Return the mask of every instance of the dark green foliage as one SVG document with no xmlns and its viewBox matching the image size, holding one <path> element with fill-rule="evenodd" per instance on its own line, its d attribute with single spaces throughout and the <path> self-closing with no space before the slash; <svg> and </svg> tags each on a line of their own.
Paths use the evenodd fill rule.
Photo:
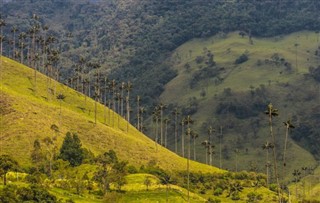
<svg viewBox="0 0 320 203">
<path fill-rule="evenodd" d="M 189 98 L 188 102 L 188 106 L 186 106 L 182 107 L 181 111 L 183 116 L 192 115 L 196 113 L 198 109 L 199 103 L 196 97 L 192 97 L 190 98 Z"/>
<path fill-rule="evenodd" d="M 256 193 L 258 192 L 251 192 L 247 194 L 247 203 L 256 203 L 263 199 L 263 195 L 261 194 Z"/>
<path fill-rule="evenodd" d="M 9 185 L 0 190 L 0 202 L 6 203 L 17 202 L 44 202 L 53 203 L 58 202 L 56 197 L 52 195 L 46 190 L 43 187 L 35 185 L 32 185 L 28 187 L 22 187 L 18 188 L 18 187 L 13 185 Z"/>
<path fill-rule="evenodd" d="M 243 54 L 241 55 L 235 60 L 235 64 L 240 64 L 245 62 L 248 61 L 249 57 L 248 58 L 247 54 Z"/>
<path fill-rule="evenodd" d="M 82 145 L 80 140 L 77 134 L 71 134 L 69 131 L 66 135 L 62 145 L 60 149 L 60 153 L 59 158 L 69 162 L 71 166 L 77 166 L 81 165 L 82 162 L 84 157 L 83 149 L 81 147 Z"/>
<path fill-rule="evenodd" d="M 17 192 L 18 199 L 22 201 L 27 201 L 44 202 L 52 203 L 57 202 L 57 198 L 44 189 L 43 187 L 35 185 L 31 185 L 30 187 L 23 187 L 18 189 Z"/>
<path fill-rule="evenodd" d="M 210 203 L 219 203 L 222 201 L 219 199 L 212 199 L 211 197 L 209 198 L 208 198 L 207 202 Z"/>
<path fill-rule="evenodd" d="M 237 1 L 233 3 L 226 1 L 199 1 L 195 0 L 185 1 L 159 1 L 155 0 L 143 1 L 132 7 L 129 0 L 124 7 L 120 1 L 100 1 L 86 3 L 75 1 L 62 2 L 34 0 L 28 1 L 10 1 L 3 5 L 4 16 L 11 16 L 16 26 L 22 31 L 26 31 L 29 27 L 29 23 L 19 17 L 15 17 L 17 13 L 30 13 L 36 11 L 42 21 L 48 19 L 55 24 L 61 24 L 59 16 L 67 13 L 62 24 L 64 32 L 59 25 L 57 30 L 49 31 L 60 41 L 62 49 L 69 54 L 60 54 L 66 59 L 66 63 L 71 63 L 69 58 L 76 58 L 79 52 L 84 53 L 87 58 L 100 58 L 103 64 L 112 64 L 104 67 L 115 67 L 112 76 L 123 81 L 137 81 L 144 86 L 133 90 L 133 95 L 138 94 L 144 97 L 151 96 L 147 101 L 150 105 L 161 93 L 163 86 L 177 74 L 170 68 L 170 64 L 161 65 L 168 54 L 178 46 L 193 38 L 207 37 L 219 33 L 225 33 L 241 29 L 240 36 L 275 36 L 305 29 L 318 31 L 320 27 L 318 10 L 320 3 L 312 0 L 304 1 L 297 1 L 289 4 L 285 1 Z M 71 72 L 62 68 L 62 78 L 67 78 Z M 5 31 L 9 36 L 11 26 L 6 26 Z M 68 35 L 61 33 L 72 33 L 72 38 Z"/>
<path fill-rule="evenodd" d="M 17 170 L 18 168 L 18 162 L 17 162 L 8 155 L 1 155 L 0 158 L 0 173 L 1 177 L 3 175 L 4 186 L 5 184 L 6 186 L 6 174 L 11 170 Z"/>
<path fill-rule="evenodd" d="M 309 72 L 312 78 L 313 78 L 318 82 L 320 83 L 320 66 L 316 67 L 318 68 L 311 67 L 309 68 Z"/>
<path fill-rule="evenodd" d="M 215 189 L 213 194 L 216 196 L 220 196 L 223 192 L 223 191 L 224 190 L 219 187 Z"/>
<path fill-rule="evenodd" d="M 206 67 L 199 70 L 192 74 L 192 77 L 189 83 L 190 87 L 190 88 L 194 88 L 198 83 L 206 79 L 215 77 L 219 76 L 219 69 L 216 67 Z"/>
<path fill-rule="evenodd" d="M 119 161 L 116 154 L 114 150 L 109 150 L 109 151 L 104 153 L 104 154 L 99 155 L 96 159 L 96 163 L 100 164 L 100 166 L 96 173 L 95 172 L 93 179 L 98 182 L 99 182 L 101 190 L 104 193 L 110 190 L 110 183 L 115 183 L 116 187 L 120 191 L 122 186 L 127 183 L 126 182 L 125 176 L 127 173 L 127 162 L 123 161 Z"/>
</svg>

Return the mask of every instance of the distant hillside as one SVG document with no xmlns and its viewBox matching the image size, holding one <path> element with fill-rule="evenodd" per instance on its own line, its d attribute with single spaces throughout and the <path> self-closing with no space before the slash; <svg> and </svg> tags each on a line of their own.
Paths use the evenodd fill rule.
<svg viewBox="0 0 320 203">
<path fill-rule="evenodd" d="M 274 36 L 302 30 L 311 30 L 316 31 L 320 30 L 319 16 L 320 2 L 312 0 L 300 1 L 255 1 L 251 0 L 229 1 L 222 1 L 218 0 L 210 1 L 197 0 L 179 1 L 166 0 L 162 1 L 155 0 L 115 1 L 89 1 L 85 0 L 77 1 L 22 0 L 15 0 L 3 5 L 3 16 L 7 19 L 8 25 L 5 29 L 11 38 L 10 30 L 12 25 L 17 25 L 22 32 L 30 27 L 30 17 L 32 13 L 39 15 L 45 23 L 49 25 L 51 31 L 57 38 L 61 44 L 63 62 L 61 65 L 64 80 L 75 74 L 70 69 L 71 65 L 82 55 L 88 60 L 96 60 L 102 63 L 102 66 L 106 73 L 112 72 L 112 76 L 122 81 L 132 81 L 135 87 L 133 91 L 135 95 L 138 94 L 144 98 L 143 103 L 150 105 L 156 101 L 163 90 L 165 84 L 171 80 L 176 74 L 171 68 L 171 63 L 162 63 L 169 53 L 192 38 L 205 38 L 218 33 L 227 33 L 231 31 L 240 30 L 251 36 Z M 71 31 L 72 38 L 67 37 Z"/>
<path fill-rule="evenodd" d="M 179 118 L 191 114 L 195 122 L 193 129 L 200 135 L 197 139 L 197 160 L 205 161 L 205 150 L 201 143 L 205 140 L 209 140 L 207 131 L 210 125 L 217 130 L 213 135 L 213 141 L 215 146 L 214 165 L 219 166 L 220 149 L 219 140 L 221 126 L 223 135 L 221 147 L 222 167 L 235 170 L 237 161 L 236 156 L 239 160 L 238 169 L 248 169 L 257 167 L 259 171 L 265 171 L 265 151 L 261 146 L 267 141 L 271 141 L 268 130 L 268 118 L 263 114 L 270 101 L 279 111 L 279 116 L 274 119 L 274 125 L 279 164 L 282 168 L 282 161 L 286 129 L 283 123 L 290 118 L 296 129 L 290 130 L 287 156 L 288 156 L 287 170 L 291 171 L 302 166 L 317 166 L 315 159 L 320 157 L 320 148 L 313 143 L 318 143 L 320 138 L 319 129 L 315 123 L 319 122 L 320 80 L 316 79 L 319 75 L 319 55 L 316 54 L 319 49 L 319 34 L 312 32 L 300 32 L 289 35 L 266 38 L 255 38 L 243 37 L 237 32 L 224 35 L 218 35 L 205 39 L 194 39 L 182 45 L 174 52 L 169 60 L 173 63 L 178 75 L 166 85 L 164 93 L 160 97 L 162 102 L 168 105 L 169 109 L 164 114 L 172 119 L 171 112 L 175 106 L 182 112 Z M 174 140 L 171 135 L 170 149 L 174 148 Z M 171 132 L 173 133 L 174 127 L 171 121 Z M 291 179 L 291 172 L 286 177 Z M 239 150 L 238 156 L 234 151 Z"/>
<path fill-rule="evenodd" d="M 48 80 L 45 76 L 38 73 L 37 85 L 36 92 L 34 88 L 33 70 L 7 58 L 1 57 L 1 91 L 0 103 L 1 123 L 0 130 L 1 134 L 0 151 L 1 154 L 9 154 L 23 165 L 30 165 L 30 157 L 33 146 L 34 139 L 42 140 L 47 136 L 52 137 L 56 133 L 50 128 L 53 124 L 58 126 L 59 130 L 57 141 L 60 146 L 67 131 L 73 132 L 78 134 L 84 146 L 95 154 L 101 153 L 113 149 L 118 155 L 120 159 L 126 160 L 131 164 L 135 166 L 147 165 L 151 161 L 163 169 L 171 171 L 186 170 L 186 160 L 160 146 L 156 146 L 152 140 L 139 132 L 129 124 L 127 133 L 127 122 L 117 114 L 106 108 L 107 118 L 106 123 L 104 123 L 104 109 L 102 105 L 98 105 L 97 124 L 94 123 L 94 101 L 88 98 L 87 99 L 81 94 L 53 80 Z M 219 169 L 195 162 L 192 162 L 191 167 L 193 171 L 213 172 L 214 171 L 219 172 Z M 60 102 L 56 97 L 59 94 L 63 94 L 66 98 Z M 51 90 L 50 94 L 46 91 L 47 87 L 47 81 Z M 57 92 L 53 95 L 54 90 Z"/>
</svg>

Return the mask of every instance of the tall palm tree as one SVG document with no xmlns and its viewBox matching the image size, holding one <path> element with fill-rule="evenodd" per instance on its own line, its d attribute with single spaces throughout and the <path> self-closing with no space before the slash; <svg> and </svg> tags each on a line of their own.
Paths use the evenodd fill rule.
<svg viewBox="0 0 320 203">
<path fill-rule="evenodd" d="M 137 99 L 137 128 L 140 132 L 140 97 L 138 94 Z"/>
<path fill-rule="evenodd" d="M 62 108 L 62 102 L 65 98 L 65 94 L 64 96 L 61 92 L 60 94 L 58 94 L 56 98 L 59 100 L 60 111 L 59 114 L 59 124 L 61 128 L 61 122 Z"/>
<path fill-rule="evenodd" d="M 287 144 L 288 140 L 289 130 L 295 128 L 295 126 L 293 126 L 290 119 L 288 121 L 284 122 L 283 122 L 286 128 L 285 142 L 284 144 L 283 159 L 283 179 L 285 175 L 286 162 L 286 158 Z"/>
<path fill-rule="evenodd" d="M 211 138 L 213 134 L 215 131 L 215 130 L 211 125 L 208 129 L 208 140 L 210 144 L 211 145 L 212 145 L 212 141 Z M 211 152 L 212 148 L 210 145 L 209 149 L 208 154 L 209 152 L 209 165 L 212 165 L 212 154 Z"/>
<path fill-rule="evenodd" d="M 297 189 L 297 184 L 300 179 L 300 177 L 301 173 L 299 169 L 295 169 L 293 173 L 292 174 L 294 177 L 295 187 L 295 191 L 296 195 L 295 193 L 296 198 L 298 198 L 298 196 L 297 192 L 298 194 Z"/>
<path fill-rule="evenodd" d="M 123 81 L 119 87 L 120 93 L 121 98 L 125 98 L 124 97 L 125 84 Z M 123 106 L 124 102 L 124 99 L 121 99 L 121 112 L 119 113 L 123 118 L 124 114 L 124 104 Z"/>
<path fill-rule="evenodd" d="M 222 126 L 220 126 L 220 130 L 219 141 L 219 167 L 222 168 L 222 141 L 223 133 L 222 128 L 223 130 Z"/>
<path fill-rule="evenodd" d="M 208 153 L 209 155 L 210 142 L 207 140 L 203 141 L 201 144 L 204 146 L 205 150 L 205 156 L 206 164 L 208 164 Z"/>
<path fill-rule="evenodd" d="M 130 100 L 130 91 L 131 91 L 133 86 L 131 82 L 129 81 L 128 81 L 125 88 L 127 92 L 126 102 L 127 108 L 126 106 L 127 116 L 127 121 L 130 122 L 130 102 L 129 104 Z"/>
<path fill-rule="evenodd" d="M 164 144 L 163 140 L 164 142 L 163 135 L 163 112 L 166 107 L 166 105 L 162 103 L 161 102 L 158 106 L 160 111 L 160 144 L 162 145 Z"/>
<path fill-rule="evenodd" d="M 158 128 L 159 114 L 159 110 L 157 105 L 154 109 L 153 113 L 152 111 L 153 119 L 153 120 L 155 124 L 155 141 L 156 149 L 157 151 L 158 137 Z"/>
<path fill-rule="evenodd" d="M 15 55 L 16 51 L 16 33 L 18 30 L 19 29 L 15 26 L 14 25 L 11 29 L 11 33 L 13 33 L 13 57 L 15 60 L 16 53 Z"/>
<path fill-rule="evenodd" d="M 271 149 L 275 146 L 273 144 L 267 141 L 267 142 L 262 145 L 262 149 L 266 150 L 266 169 L 267 181 L 267 185 L 269 185 L 269 169 L 270 165 L 269 160 L 269 149 Z"/>
<path fill-rule="evenodd" d="M 190 115 L 189 115 L 185 117 L 184 121 L 187 126 L 188 143 L 188 150 L 187 167 L 187 171 L 188 175 L 187 180 L 188 198 L 188 202 L 190 202 L 190 162 L 189 164 L 190 160 L 190 153 L 191 149 L 190 151 L 191 145 L 191 130 L 190 125 L 194 123 L 194 122 L 191 117 Z"/>
<path fill-rule="evenodd" d="M 146 111 L 145 107 L 140 107 L 139 111 L 140 113 L 139 112 L 140 118 L 140 130 L 143 134 L 144 125 L 143 123 L 144 121 L 144 115 Z"/>
<path fill-rule="evenodd" d="M 6 26 L 6 23 L 4 19 L 3 20 L 0 14 L 0 54 L 2 57 L 3 53 L 3 44 L 4 38 L 3 31 L 3 27 Z"/>
<path fill-rule="evenodd" d="M 168 134 L 167 136 L 168 132 L 168 124 L 170 120 L 171 119 L 165 118 L 164 120 L 165 126 L 164 141 L 164 145 L 167 149 L 167 138 Z"/>
<path fill-rule="evenodd" d="M 23 65 L 24 61 L 24 49 L 26 46 L 26 45 L 25 41 L 27 36 L 25 32 L 21 32 L 18 37 L 19 41 L 20 55 L 20 63 L 22 63 Z"/>
<path fill-rule="evenodd" d="M 97 103 L 99 102 L 100 94 L 100 89 L 98 83 L 99 83 L 99 79 L 100 75 L 98 71 L 95 75 L 96 77 L 96 81 L 94 85 L 94 98 L 95 102 L 94 107 L 94 113 L 95 125 L 97 122 Z"/>
<path fill-rule="evenodd" d="M 174 122 L 175 128 L 174 126 L 175 136 L 175 153 L 178 153 L 178 144 L 177 146 L 178 138 L 178 123 L 177 125 L 178 117 L 179 113 L 178 108 L 175 108 L 173 112 L 172 110 L 172 114 L 174 115 Z"/>
<path fill-rule="evenodd" d="M 278 187 L 278 195 L 279 201 L 281 201 L 280 197 L 281 199 L 280 192 L 281 194 L 280 187 L 279 178 L 277 168 L 276 151 L 275 141 L 275 137 L 273 132 L 273 128 L 272 119 L 273 117 L 278 116 L 278 109 L 275 109 L 272 104 L 271 102 L 267 107 L 267 111 L 266 109 L 265 114 L 267 114 L 269 118 L 269 124 L 270 132 L 270 136 L 272 140 L 274 145 L 273 150 L 273 158 L 274 174 L 276 181 L 276 183 Z"/>
<path fill-rule="evenodd" d="M 193 160 L 196 160 L 196 146 L 195 148 L 196 144 L 196 140 L 199 136 L 198 133 L 197 133 L 193 131 L 191 131 L 191 137 L 193 141 Z M 210 146 L 209 148 L 211 148 Z M 210 151 L 211 153 L 211 150 Z"/>
<path fill-rule="evenodd" d="M 185 119 L 183 118 L 180 123 L 181 127 L 181 153 L 182 157 L 185 157 L 185 137 L 184 133 L 185 127 Z"/>
<path fill-rule="evenodd" d="M 29 33 L 32 41 L 31 42 L 31 56 L 32 66 L 34 69 L 34 90 L 36 93 L 37 85 L 36 86 L 37 79 L 37 70 L 35 56 L 36 58 L 36 36 L 38 33 L 40 29 L 39 21 L 38 23 L 39 17 L 35 14 L 33 14 L 32 19 L 33 19 L 33 23 L 30 29 L 29 28 Z"/>
<path fill-rule="evenodd" d="M 113 111 L 112 114 L 113 112 L 112 120 L 113 120 L 112 124 L 113 122 L 113 128 L 114 126 L 114 113 L 116 109 L 115 108 L 116 105 L 115 104 L 116 88 L 116 84 L 117 85 L 116 81 L 113 79 L 110 83 L 110 88 L 112 96 L 112 100 L 111 98 Z"/>
</svg>

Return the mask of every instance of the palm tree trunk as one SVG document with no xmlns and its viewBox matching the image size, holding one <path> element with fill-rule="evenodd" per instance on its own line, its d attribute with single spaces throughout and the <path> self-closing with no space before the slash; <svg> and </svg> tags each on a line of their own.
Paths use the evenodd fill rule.
<svg viewBox="0 0 320 203">
<path fill-rule="evenodd" d="M 189 124 L 188 125 L 188 129 L 187 127 L 188 131 L 188 152 L 187 167 L 188 178 L 187 182 L 188 196 L 188 202 L 190 202 L 190 162 L 189 164 L 190 160 L 190 153 L 191 149 L 190 151 L 191 145 L 191 136 Z"/>
<path fill-rule="evenodd" d="M 194 160 L 196 160 L 196 150 L 195 145 L 196 147 L 196 140 L 195 142 L 196 138 L 193 138 L 193 148 L 194 156 L 193 154 L 194 158 L 193 156 Z"/>
<path fill-rule="evenodd" d="M 162 147 L 163 145 L 163 110 L 161 106 L 160 108 L 160 143 Z"/>
<path fill-rule="evenodd" d="M 266 169 L 267 179 L 267 186 L 269 186 L 269 149 L 267 149 L 266 165 Z"/>
<path fill-rule="evenodd" d="M 284 180 L 285 175 L 286 161 L 286 157 L 287 143 L 288 138 L 289 126 L 287 126 L 286 129 L 286 134 L 284 147 L 283 158 L 283 173 L 282 177 Z"/>
<path fill-rule="evenodd" d="M 221 149 L 222 143 L 221 144 L 222 140 L 222 126 L 220 126 L 220 130 L 219 145 L 219 166 L 221 170 L 222 166 L 222 147 Z"/>
<path fill-rule="evenodd" d="M 168 132 L 167 125 L 167 121 L 165 124 L 165 146 L 167 149 L 167 130 Z"/>
<path fill-rule="evenodd" d="M 277 190 L 279 201 L 280 202 L 281 202 L 280 195 L 280 186 L 278 173 L 277 168 L 276 152 L 276 148 L 275 137 L 273 132 L 272 119 L 272 115 L 270 111 L 269 115 L 269 119 L 270 133 L 271 137 L 273 141 L 274 147 L 272 148 L 273 152 L 274 166 L 274 172 L 277 185 L 278 189 Z"/>
<path fill-rule="evenodd" d="M 185 150 L 184 147 L 185 149 L 184 144 L 184 140 L 185 142 L 184 137 L 184 126 L 182 123 L 182 132 L 181 137 L 182 147 L 181 151 L 182 149 L 182 157 L 185 157 Z"/>
<path fill-rule="evenodd" d="M 177 134 L 177 114 L 175 114 L 175 151 L 176 155 L 178 153 L 177 150 L 178 152 L 177 139 L 178 135 Z"/>
</svg>

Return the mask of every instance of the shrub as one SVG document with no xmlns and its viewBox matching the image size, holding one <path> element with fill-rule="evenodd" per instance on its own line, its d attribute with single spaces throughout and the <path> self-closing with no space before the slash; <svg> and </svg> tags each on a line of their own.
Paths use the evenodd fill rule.
<svg viewBox="0 0 320 203">
<path fill-rule="evenodd" d="M 223 189 L 219 187 L 215 189 L 213 194 L 216 196 L 219 196 L 223 193 Z"/>
<path fill-rule="evenodd" d="M 245 62 L 249 59 L 247 55 L 248 54 L 244 54 L 240 55 L 235 61 L 235 64 L 240 64 Z"/>
</svg>

